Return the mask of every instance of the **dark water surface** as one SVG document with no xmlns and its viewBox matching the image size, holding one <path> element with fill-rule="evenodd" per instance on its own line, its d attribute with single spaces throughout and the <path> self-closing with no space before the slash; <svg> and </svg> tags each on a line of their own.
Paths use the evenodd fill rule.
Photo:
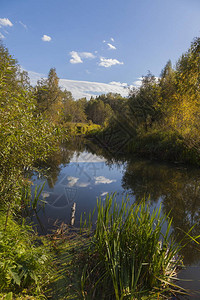
<svg viewBox="0 0 200 300">
<path fill-rule="evenodd" d="M 178 240 L 181 240 L 186 232 L 195 224 L 192 235 L 200 235 L 200 169 L 191 168 L 184 166 L 161 163 L 145 160 L 127 157 L 116 158 L 112 153 L 102 150 L 91 144 L 87 146 L 81 143 L 61 147 L 61 151 L 52 157 L 46 165 L 41 166 L 41 173 L 43 174 L 39 179 L 36 173 L 32 178 L 34 185 L 39 185 L 46 181 L 42 194 L 42 199 L 46 201 L 45 209 L 41 209 L 33 220 L 40 234 L 45 234 L 49 232 L 54 228 L 55 220 L 58 223 L 64 222 L 70 224 L 71 207 L 75 201 L 76 205 L 75 220 L 74 226 L 78 227 L 81 213 L 92 211 L 96 206 L 96 201 L 98 197 L 105 199 L 107 193 L 111 193 L 116 192 L 117 201 L 121 201 L 124 196 L 128 193 L 131 200 L 139 202 L 143 197 L 150 198 L 151 208 L 159 207 L 161 203 L 163 212 L 173 217 L 172 230 Z M 178 277 L 182 279 L 178 284 L 191 290 L 190 295 L 183 299 L 200 299 L 200 245 L 191 242 L 182 252 L 184 259 L 185 269 L 181 270 Z"/>
</svg>

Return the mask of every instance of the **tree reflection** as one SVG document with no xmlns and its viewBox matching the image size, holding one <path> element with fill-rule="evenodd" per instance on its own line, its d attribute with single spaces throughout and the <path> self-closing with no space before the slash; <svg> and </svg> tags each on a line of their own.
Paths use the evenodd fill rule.
<svg viewBox="0 0 200 300">
<path fill-rule="evenodd" d="M 83 142 L 81 138 L 73 138 L 75 139 L 70 139 L 70 142 L 66 142 L 60 145 L 59 151 L 53 153 L 53 155 L 49 157 L 47 161 L 43 162 L 38 162 L 36 166 L 39 171 L 39 173 L 40 177 L 44 177 L 47 181 L 50 188 L 53 188 L 56 183 L 58 179 L 58 177 L 63 166 L 66 166 L 66 164 L 69 164 L 73 156 L 75 151 L 76 151 L 76 155 L 78 156 L 83 152 L 85 148 L 85 144 Z"/>
<path fill-rule="evenodd" d="M 162 210 L 173 218 L 172 225 L 174 234 L 177 240 L 181 241 L 185 235 L 194 224 L 196 224 L 191 234 L 194 236 L 200 235 L 200 170 L 169 164 L 154 162 L 149 160 L 135 159 L 131 159 L 122 153 L 118 153 L 112 154 L 105 149 L 89 142 L 85 143 L 79 138 L 60 147 L 60 151 L 55 154 L 44 164 L 39 166 L 44 174 L 47 178 L 50 189 L 55 185 L 62 167 L 69 163 L 74 153 L 78 156 L 84 151 L 97 155 L 106 159 L 106 164 L 111 168 L 114 166 L 124 164 L 124 173 L 122 179 L 122 187 L 130 194 L 134 196 L 135 201 L 139 202 L 145 196 L 150 196 L 152 206 L 162 200 Z M 190 242 L 182 251 L 185 264 L 190 264 L 200 260 L 200 249 L 197 244 Z"/>
<path fill-rule="evenodd" d="M 139 161 L 129 161 L 122 180 L 122 184 L 123 188 L 133 195 L 135 196 L 136 201 L 140 201 L 144 195 L 150 195 L 150 200 L 152 204 L 156 202 L 160 199 L 162 199 L 162 206 L 163 212 L 170 215 L 173 219 L 173 232 L 176 238 L 181 241 L 185 235 L 194 224 L 196 224 L 192 231 L 192 235 L 199 235 L 200 231 L 200 170 L 196 169 L 189 169 L 181 167 L 175 167 L 170 165 L 155 163 L 148 161 L 141 160 Z M 183 249 L 184 261 L 187 264 L 193 263 L 200 259 L 200 249 L 197 248 L 197 244 L 193 244 L 190 240 L 190 243 Z"/>
</svg>

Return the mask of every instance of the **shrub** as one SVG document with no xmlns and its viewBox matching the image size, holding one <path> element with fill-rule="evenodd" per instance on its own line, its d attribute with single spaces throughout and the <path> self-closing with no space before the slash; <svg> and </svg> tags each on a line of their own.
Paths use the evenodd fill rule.
<svg viewBox="0 0 200 300">
<path fill-rule="evenodd" d="M 51 263 L 52 259 L 47 247 L 43 246 L 42 240 L 35 235 L 31 229 L 31 227 L 24 224 L 20 225 L 10 217 L 7 221 L 7 225 L 5 229 L 6 218 L 1 212 L 0 217 L 0 293 L 5 293 L 12 292 L 17 294 L 27 290 L 27 293 L 34 294 L 42 293 L 43 284 L 48 281 L 51 276 Z"/>
</svg>

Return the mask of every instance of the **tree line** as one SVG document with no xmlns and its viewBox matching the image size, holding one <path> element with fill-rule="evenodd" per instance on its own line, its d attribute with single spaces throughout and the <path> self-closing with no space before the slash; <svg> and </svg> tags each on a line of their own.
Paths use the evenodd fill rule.
<svg viewBox="0 0 200 300">
<path fill-rule="evenodd" d="M 73 97 L 70 91 L 62 90 L 59 86 L 59 79 L 56 73 L 55 67 L 49 70 L 48 79 L 42 79 L 38 81 L 37 85 L 33 88 L 33 92 L 35 97 L 37 101 L 37 112 L 40 114 L 44 114 L 52 121 L 59 124 L 64 124 L 67 122 L 81 122 L 83 123 L 92 122 L 96 124 L 103 125 L 109 120 L 114 112 L 120 111 L 120 107 L 122 102 L 127 101 L 120 94 L 108 93 L 106 96 L 105 94 L 95 97 L 97 98 L 92 97 L 88 102 L 86 98 L 83 98 L 76 100 Z"/>
<path fill-rule="evenodd" d="M 70 91 L 61 89 L 55 68 L 50 69 L 48 77 L 38 81 L 35 87 L 31 86 L 27 72 L 21 70 L 17 62 L 9 53 L 3 44 L 0 44 L 0 151 L 1 174 L 0 176 L 1 192 L 4 200 L 11 191 L 22 185 L 24 179 L 22 175 L 25 168 L 31 168 L 37 159 L 45 159 L 53 149 L 57 139 L 59 129 L 64 128 L 65 124 L 78 122 L 99 124 L 103 128 L 100 134 L 104 138 L 109 131 L 112 136 L 111 142 L 124 144 L 123 152 L 138 152 L 142 154 L 154 156 L 161 159 L 169 159 L 175 161 L 186 161 L 199 164 L 200 142 L 200 131 L 199 127 L 200 115 L 200 38 L 195 38 L 187 52 L 180 57 L 174 68 L 169 60 L 158 78 L 149 73 L 143 77 L 141 87 L 130 90 L 129 96 L 125 98 L 118 94 L 110 93 L 93 97 L 88 101 L 84 98 L 75 101 Z"/>
<path fill-rule="evenodd" d="M 132 89 L 127 100 L 123 102 L 123 109 L 119 110 L 124 113 L 115 112 L 115 118 L 111 118 L 107 127 L 101 134 L 103 139 L 110 129 L 111 128 L 115 129 L 116 135 L 120 143 L 125 145 L 123 151 L 132 153 L 135 152 L 152 157 L 163 159 L 168 159 L 174 161 L 182 161 L 196 164 L 200 164 L 200 131 L 199 127 L 200 121 L 200 38 L 195 38 L 187 52 L 182 55 L 174 67 L 169 59 L 161 73 L 159 78 L 157 78 L 149 72 L 146 76 L 143 76 L 141 87 Z"/>
</svg>

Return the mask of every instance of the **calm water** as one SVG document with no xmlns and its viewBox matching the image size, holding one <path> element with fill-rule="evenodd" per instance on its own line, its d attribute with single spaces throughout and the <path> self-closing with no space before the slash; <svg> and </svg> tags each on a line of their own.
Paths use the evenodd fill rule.
<svg viewBox="0 0 200 300">
<path fill-rule="evenodd" d="M 168 213 L 173 217 L 173 223 L 172 231 L 180 241 L 185 233 L 195 224 L 193 235 L 200 235 L 200 170 L 196 169 L 162 163 L 153 162 L 149 160 L 133 159 L 127 157 L 115 158 L 112 154 L 97 148 L 96 146 L 84 146 L 82 143 L 78 145 L 74 144 L 66 147 L 62 147 L 60 152 L 55 155 L 49 160 L 48 164 L 41 166 L 41 173 L 43 174 L 39 179 L 36 173 L 32 178 L 35 185 L 46 183 L 42 193 L 42 199 L 47 202 L 44 209 L 40 209 L 36 217 L 33 217 L 33 221 L 36 225 L 39 233 L 44 234 L 50 232 L 55 226 L 55 222 L 60 223 L 63 221 L 68 224 L 70 223 L 71 208 L 74 202 L 76 203 L 75 221 L 74 226 L 79 226 L 80 213 L 92 211 L 96 206 L 96 201 L 99 196 L 103 201 L 108 193 L 116 192 L 116 197 L 118 202 L 128 193 L 131 201 L 138 201 L 145 196 L 150 199 L 152 209 L 159 206 L 161 203 L 163 212 Z M 193 291 L 199 291 L 193 295 L 183 299 L 200 299 L 200 249 L 199 245 L 191 243 L 183 250 L 185 269 L 178 274 L 181 279 L 180 285 Z"/>
</svg>

